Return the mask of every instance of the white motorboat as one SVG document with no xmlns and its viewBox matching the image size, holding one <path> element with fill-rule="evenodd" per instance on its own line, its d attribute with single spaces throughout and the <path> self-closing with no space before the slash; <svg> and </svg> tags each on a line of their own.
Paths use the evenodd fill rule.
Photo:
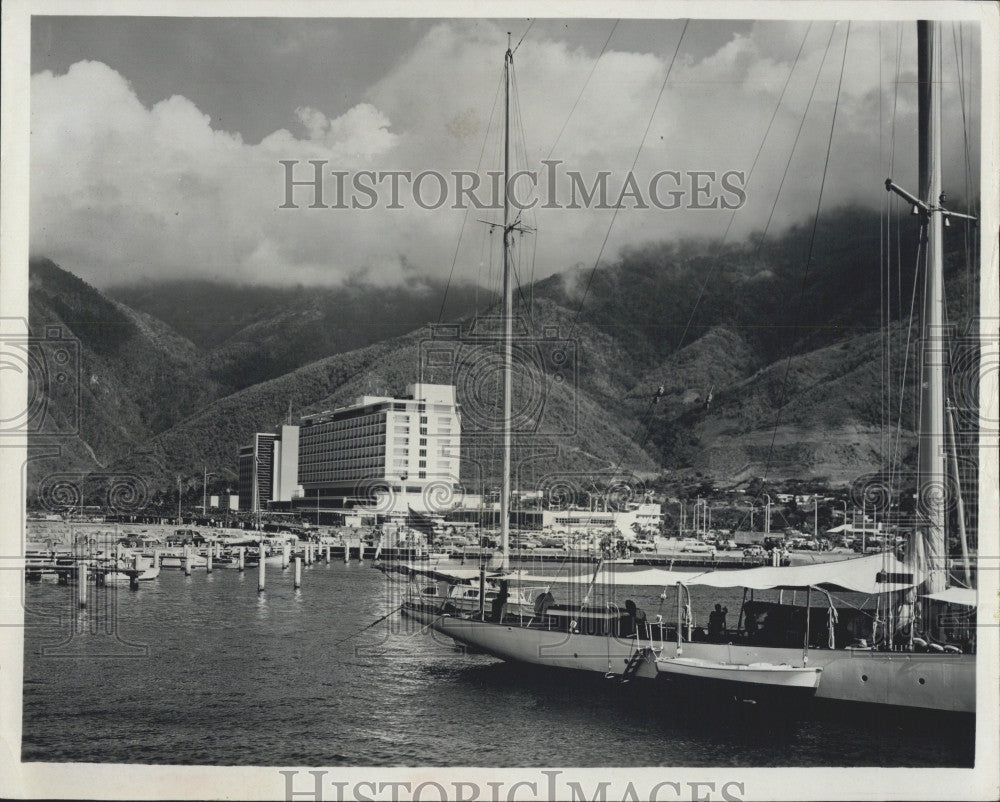
<svg viewBox="0 0 1000 802">
<path fill-rule="evenodd" d="M 186 557 L 183 553 L 163 553 L 160 557 L 160 566 L 165 569 L 184 569 Z M 190 554 L 191 569 L 203 568 L 207 568 L 207 559 L 204 555 Z"/>
<path fill-rule="evenodd" d="M 104 575 L 104 580 L 106 584 L 115 583 L 123 583 L 128 584 L 132 578 L 132 574 L 126 570 L 118 570 L 109 572 Z M 137 581 L 147 581 L 155 579 L 160 575 L 160 566 L 150 566 L 141 570 L 135 577 Z"/>
</svg>

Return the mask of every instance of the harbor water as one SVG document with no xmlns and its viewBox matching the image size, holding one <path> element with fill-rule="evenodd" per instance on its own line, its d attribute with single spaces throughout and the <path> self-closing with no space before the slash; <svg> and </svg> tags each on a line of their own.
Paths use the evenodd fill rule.
<svg viewBox="0 0 1000 802">
<path fill-rule="evenodd" d="M 22 758 L 27 761 L 234 765 L 711 766 L 969 766 L 973 763 L 972 722 L 902 717 L 892 711 L 849 711 L 816 705 L 805 718 L 780 725 L 736 713 L 691 714 L 691 701 L 678 710 L 655 684 L 640 681 L 624 684 L 602 676 L 507 664 L 484 655 L 470 655 L 397 613 L 353 638 L 359 629 L 391 611 L 398 603 L 382 573 L 365 564 L 321 561 L 303 568 L 301 590 L 293 588 L 293 570 L 268 566 L 266 591 L 258 594 L 256 570 L 165 571 L 133 592 L 127 586 L 90 587 L 87 608 L 79 609 L 75 588 L 46 581 L 26 585 Z M 653 616 L 664 603 L 655 589 L 645 588 L 631 596 Z M 714 591 L 735 616 L 741 599 Z"/>
</svg>

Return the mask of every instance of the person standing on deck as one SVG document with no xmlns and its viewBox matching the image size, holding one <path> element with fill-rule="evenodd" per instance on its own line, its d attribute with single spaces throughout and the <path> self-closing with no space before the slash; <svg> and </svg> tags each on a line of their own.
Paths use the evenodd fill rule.
<svg viewBox="0 0 1000 802">
<path fill-rule="evenodd" d="M 708 625 L 708 630 L 709 640 L 716 643 L 724 641 L 726 617 L 729 608 L 724 608 L 716 602 L 714 610 L 709 614 Z"/>
<path fill-rule="evenodd" d="M 507 580 L 501 580 L 499 586 L 499 591 L 496 597 L 493 599 L 491 607 L 492 619 L 498 623 L 502 620 L 506 604 L 509 597 L 509 586 Z"/>
</svg>

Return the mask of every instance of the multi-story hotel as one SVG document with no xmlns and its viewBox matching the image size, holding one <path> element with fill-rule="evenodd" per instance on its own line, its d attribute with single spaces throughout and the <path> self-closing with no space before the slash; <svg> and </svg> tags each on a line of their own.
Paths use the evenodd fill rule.
<svg viewBox="0 0 1000 802">
<path fill-rule="evenodd" d="M 350 406 L 303 417 L 299 423 L 298 480 L 304 494 L 293 501 L 293 507 L 308 515 L 315 510 L 317 521 L 326 522 L 351 509 L 382 517 L 400 517 L 412 511 L 435 514 L 446 512 L 453 498 L 458 501 L 460 462 L 460 415 L 453 385 L 412 384 L 404 397 L 363 396 Z"/>
<path fill-rule="evenodd" d="M 299 489 L 299 483 L 297 479 L 299 426 L 283 425 L 278 433 L 255 433 L 251 444 L 240 448 L 238 467 L 239 506 L 241 510 L 265 510 L 273 502 L 290 502 Z M 254 477 L 258 492 L 254 493 Z"/>
</svg>

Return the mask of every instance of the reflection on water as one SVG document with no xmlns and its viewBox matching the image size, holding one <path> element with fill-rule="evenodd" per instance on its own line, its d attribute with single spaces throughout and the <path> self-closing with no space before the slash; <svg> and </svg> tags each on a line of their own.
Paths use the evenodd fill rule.
<svg viewBox="0 0 1000 802">
<path fill-rule="evenodd" d="M 811 717 L 791 724 L 773 721 L 745 709 L 714 709 L 709 700 L 671 699 L 646 682 L 623 684 L 603 676 L 508 664 L 458 651 L 449 640 L 398 614 L 340 646 L 335 645 L 398 605 L 398 588 L 390 592 L 381 574 L 367 566 L 322 563 L 304 568 L 302 590 L 292 590 L 292 569 L 269 568 L 265 593 L 236 570 L 198 571 L 191 577 L 169 570 L 134 592 L 122 587 L 92 592 L 87 610 L 76 610 L 73 588 L 45 582 L 28 587 L 26 601 L 23 759 L 59 761 L 288 765 L 680 766 L 971 765 L 971 726 L 946 720 L 909 719 L 869 712 L 859 715 L 816 705 Z M 674 614 L 655 589 L 642 589 L 633 596 L 649 613 Z M 736 612 L 739 597 L 695 599 L 698 606 L 721 600 Z"/>
</svg>

